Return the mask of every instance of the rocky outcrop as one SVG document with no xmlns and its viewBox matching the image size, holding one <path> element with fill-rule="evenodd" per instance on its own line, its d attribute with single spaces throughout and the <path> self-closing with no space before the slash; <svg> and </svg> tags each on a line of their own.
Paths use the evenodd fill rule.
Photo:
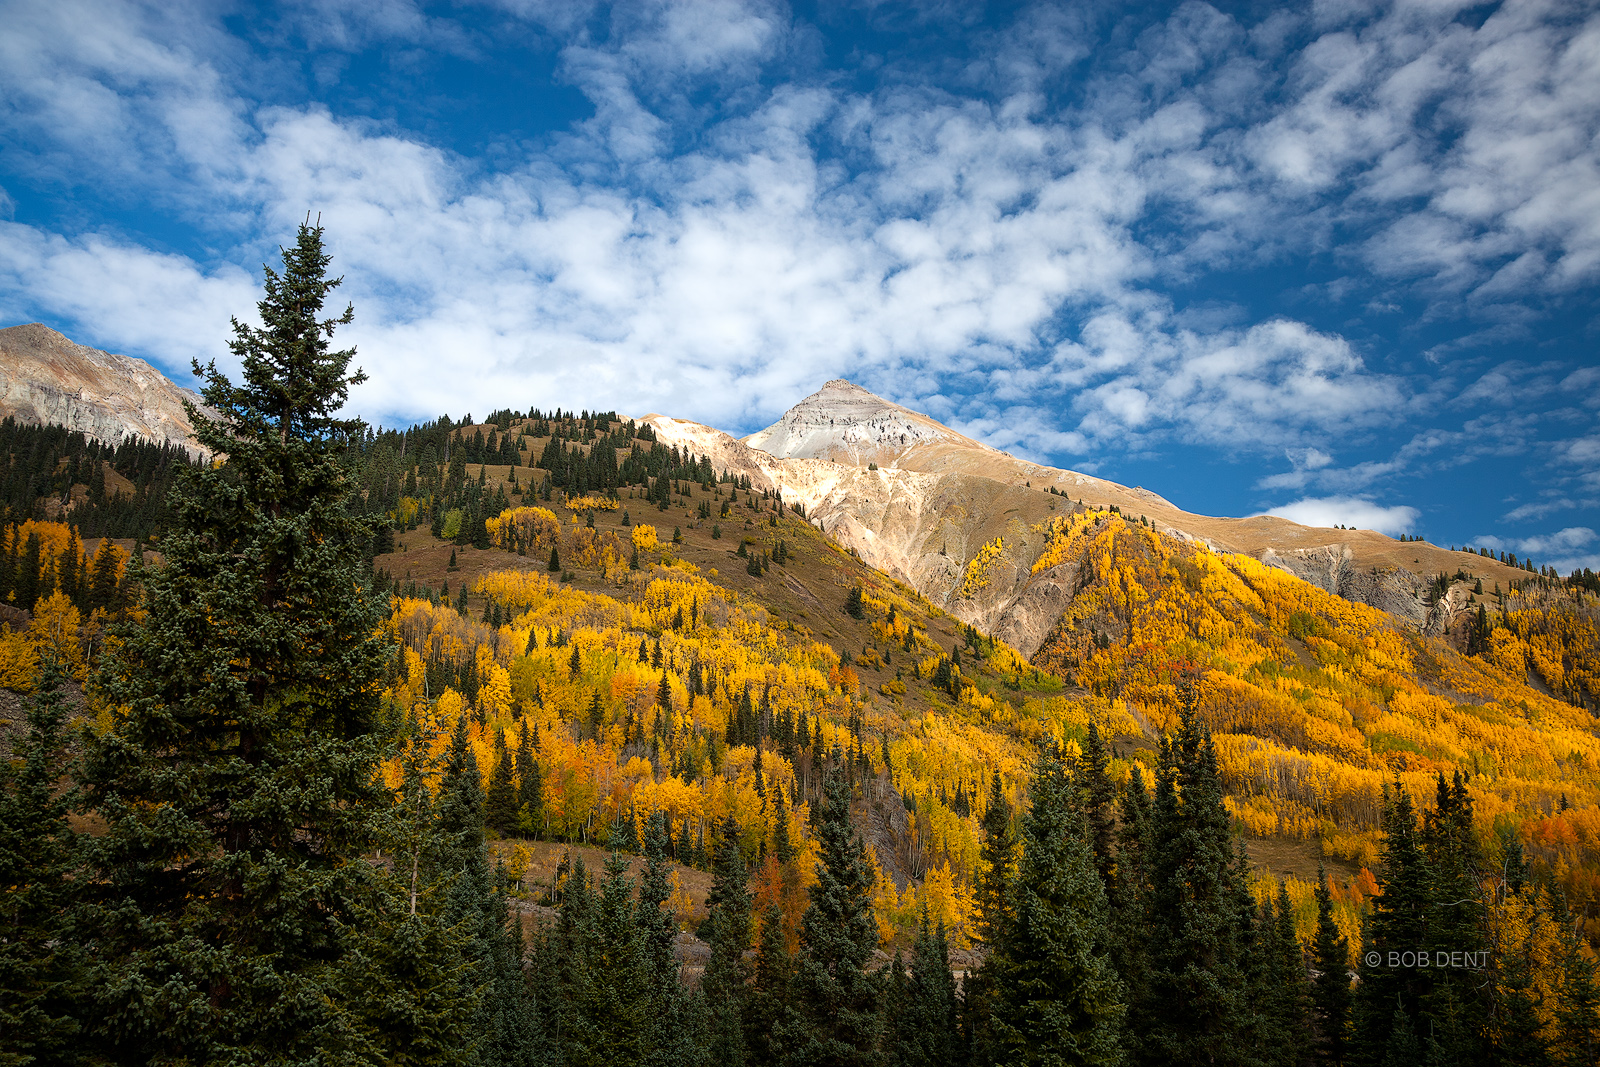
<svg viewBox="0 0 1600 1067">
<path fill-rule="evenodd" d="M 778 457 L 819 459 L 859 466 L 894 466 L 907 453 L 945 443 L 969 449 L 986 449 L 924 415 L 885 400 L 844 379 L 834 379 L 786 412 L 778 422 L 743 439 L 743 443 Z"/>
<path fill-rule="evenodd" d="M 1280 554 L 1268 548 L 1262 555 L 1262 562 L 1286 571 L 1330 593 L 1386 611 L 1423 632 L 1436 634 L 1442 632 L 1446 619 L 1445 609 L 1428 602 L 1428 582 L 1402 567 L 1359 566 L 1349 545 L 1338 544 Z"/>
<path fill-rule="evenodd" d="M 29 424 L 58 424 L 113 445 L 130 436 L 179 445 L 198 455 L 201 450 L 192 439 L 192 428 L 182 402 L 200 403 L 195 393 L 179 387 L 145 361 L 80 345 L 40 323 L 0 328 L 0 417 L 10 416 Z"/>
</svg>

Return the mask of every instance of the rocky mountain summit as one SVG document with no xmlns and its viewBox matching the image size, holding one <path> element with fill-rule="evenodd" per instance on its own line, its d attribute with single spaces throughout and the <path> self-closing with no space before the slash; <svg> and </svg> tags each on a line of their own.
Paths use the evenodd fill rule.
<svg viewBox="0 0 1600 1067">
<path fill-rule="evenodd" d="M 1158 494 L 1077 472 L 1028 462 L 967 438 L 927 416 L 883 399 L 847 381 L 834 379 L 790 409 L 773 425 L 740 440 L 701 424 L 655 415 L 645 417 L 661 440 L 710 457 L 714 467 L 750 477 L 756 487 L 776 491 L 864 561 L 904 581 L 958 618 L 994 633 L 1029 655 L 1044 641 L 1078 588 L 1079 577 L 1069 565 L 1032 572 L 1047 540 L 1047 522 L 1078 505 L 1118 509 L 1136 522 L 1142 518 L 1161 532 L 1220 551 L 1245 553 L 1345 598 L 1378 607 L 1419 630 L 1437 633 L 1465 603 L 1465 595 L 1431 601 L 1428 588 L 1432 575 L 1463 569 L 1504 582 L 1525 575 L 1488 559 L 1419 542 L 1401 542 L 1377 532 L 1308 527 L 1277 517 L 1226 518 L 1191 514 Z M 961 592 L 969 563 L 997 540 L 1000 552 L 986 564 L 986 585 Z"/>
<path fill-rule="evenodd" d="M 9 416 L 28 424 L 59 424 L 104 442 L 113 444 L 134 436 L 181 446 L 196 454 L 199 448 L 191 439 L 192 427 L 181 403 L 185 400 L 199 404 L 198 395 L 173 383 L 158 370 L 142 360 L 84 346 L 37 322 L 0 329 L 0 417 Z"/>
<path fill-rule="evenodd" d="M 742 439 L 745 444 L 779 457 L 821 459 L 857 466 L 907 467 L 925 470 L 937 457 L 956 452 L 987 452 L 999 457 L 998 451 L 960 435 L 927 416 L 887 401 L 844 379 L 834 379 L 790 409 L 776 424 Z"/>
</svg>

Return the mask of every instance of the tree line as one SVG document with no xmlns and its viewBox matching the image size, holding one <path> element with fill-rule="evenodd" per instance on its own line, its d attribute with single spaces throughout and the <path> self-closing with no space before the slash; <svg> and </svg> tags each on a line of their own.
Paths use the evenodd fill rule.
<svg viewBox="0 0 1600 1067">
<path fill-rule="evenodd" d="M 8 416 L 0 424 L 0 522 L 12 524 L 56 518 L 70 511 L 70 518 L 85 537 L 147 538 L 161 530 L 169 519 L 165 498 L 176 476 L 193 461 L 181 446 L 131 437 L 112 445 L 58 425 L 30 425 Z M 106 476 L 108 470 L 131 482 L 131 493 L 108 490 Z M 75 487 L 83 498 L 73 500 Z"/>
</svg>

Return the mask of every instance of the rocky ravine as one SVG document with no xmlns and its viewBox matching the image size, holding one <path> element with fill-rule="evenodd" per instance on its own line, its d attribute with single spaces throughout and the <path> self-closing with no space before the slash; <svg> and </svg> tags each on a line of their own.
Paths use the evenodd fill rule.
<svg viewBox="0 0 1600 1067">
<path fill-rule="evenodd" d="M 757 488 L 780 490 L 786 502 L 803 504 L 809 517 L 864 561 L 906 582 L 954 616 L 993 633 L 1030 656 L 1047 636 L 1076 591 L 1077 569 L 1069 564 L 1035 575 L 1030 570 L 1043 548 L 1042 525 L 1073 501 L 1102 506 L 1116 505 L 1131 516 L 1146 515 L 1164 532 L 1226 551 L 1249 554 L 1348 599 L 1380 607 L 1414 628 L 1435 633 L 1463 606 L 1454 597 L 1437 607 L 1426 603 L 1427 576 L 1460 568 L 1502 582 L 1525 575 L 1479 556 L 1393 539 L 1376 532 L 1309 528 L 1276 517 L 1220 518 L 1188 513 L 1154 492 L 1066 470 L 1033 464 L 972 441 L 931 419 L 837 379 L 792 408 L 773 426 L 740 440 L 701 424 L 654 415 L 645 417 L 663 442 L 709 456 L 715 468 L 749 476 Z M 1004 554 L 989 571 L 989 584 L 969 599 L 956 595 L 967 565 L 982 546 L 998 537 L 1004 541 Z M 1043 492 L 1055 487 L 1064 497 Z"/>
<path fill-rule="evenodd" d="M 181 402 L 200 403 L 192 391 L 180 388 L 145 361 L 80 345 L 40 323 L 0 328 L 0 417 L 10 416 L 29 424 L 55 423 L 113 445 L 130 436 L 179 445 L 198 455 L 200 449 L 191 439 L 192 427 Z"/>
</svg>

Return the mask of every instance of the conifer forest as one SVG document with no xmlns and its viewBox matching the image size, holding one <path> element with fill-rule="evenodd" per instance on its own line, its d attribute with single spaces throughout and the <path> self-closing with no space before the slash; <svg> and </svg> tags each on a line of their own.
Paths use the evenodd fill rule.
<svg viewBox="0 0 1600 1067">
<path fill-rule="evenodd" d="M 834 544 L 794 504 L 610 411 L 510 410 L 375 431 L 341 412 L 364 376 L 334 338 L 355 312 L 339 305 L 320 226 L 305 225 L 264 280 L 258 327 L 233 322 L 238 378 L 196 363 L 204 405 L 189 408 L 203 457 L 133 441 L 110 447 L 57 427 L 0 423 L 0 693 L 15 710 L 0 768 L 0 1064 L 795 1067 L 983 1065 L 1593 1065 L 1600 1062 L 1600 580 L 1525 566 L 1526 579 L 1484 590 L 1466 627 L 1429 637 L 1255 560 L 1166 535 L 1136 516 L 1065 501 L 1044 527 L 1035 571 L 1079 561 L 1078 593 L 1032 658 L 952 616 Z M 962 589 L 980 589 L 1002 546 L 992 541 L 962 565 Z M 1297 858 L 1299 874 L 1262 862 L 1266 847 Z M 828 597 L 795 600 L 796 573 Z"/>
</svg>

